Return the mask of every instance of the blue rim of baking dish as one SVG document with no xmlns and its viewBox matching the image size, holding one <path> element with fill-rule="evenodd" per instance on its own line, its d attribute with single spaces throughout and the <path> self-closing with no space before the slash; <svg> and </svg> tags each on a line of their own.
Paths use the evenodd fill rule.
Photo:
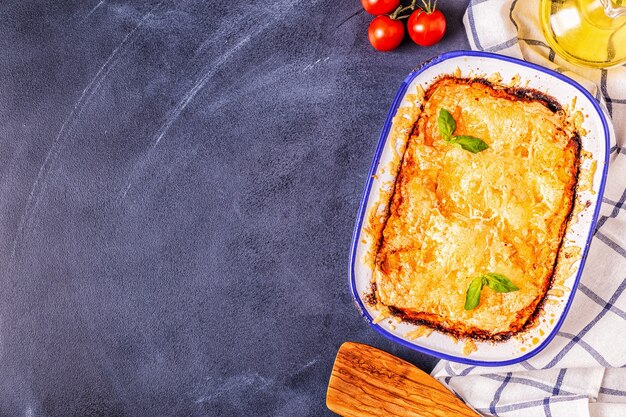
<svg viewBox="0 0 626 417">
<path fill-rule="evenodd" d="M 604 112 L 591 94 L 575 81 L 559 73 L 541 66 L 518 59 L 492 53 L 473 51 L 452 51 L 433 58 L 411 72 L 404 80 L 397 92 L 385 122 L 379 139 L 361 201 L 353 234 L 349 263 L 349 277 L 351 293 L 363 317 L 373 329 L 385 337 L 411 349 L 443 359 L 475 366 L 506 366 L 524 361 L 534 356 L 544 349 L 556 335 L 567 315 L 577 289 L 584 267 L 590 244 L 593 237 L 602 203 L 609 161 L 610 137 L 610 131 Z M 578 270 L 571 292 L 560 318 L 549 335 L 533 350 L 517 358 L 501 361 L 481 361 L 444 353 L 414 344 L 389 332 L 377 324 L 373 324 L 373 318 L 367 311 L 356 288 L 355 271 L 356 253 L 365 214 L 375 174 L 391 128 L 393 118 L 411 82 L 426 69 L 452 58 L 458 57 L 475 57 L 496 59 L 520 65 L 552 76 L 574 87 L 592 103 L 603 125 L 605 141 L 605 155 L 604 166 L 598 193 L 596 206 Z"/>
</svg>

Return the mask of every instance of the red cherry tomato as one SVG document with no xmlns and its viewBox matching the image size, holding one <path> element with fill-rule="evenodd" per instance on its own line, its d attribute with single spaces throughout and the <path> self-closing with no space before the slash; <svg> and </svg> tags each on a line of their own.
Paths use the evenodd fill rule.
<svg viewBox="0 0 626 417">
<path fill-rule="evenodd" d="M 410 16 L 407 23 L 408 33 L 412 40 L 417 44 L 423 46 L 429 46 L 433 45 L 441 40 L 445 33 L 446 27 L 446 21 L 443 13 L 439 10 L 435 10 L 429 13 L 421 9 L 416 9 Z"/>
<path fill-rule="evenodd" d="M 400 0 L 361 0 L 362 5 L 365 10 L 369 13 L 373 15 L 377 15 L 388 14 L 394 11 L 400 4 Z"/>
<path fill-rule="evenodd" d="M 370 42 L 375 49 L 379 51 L 389 51 L 395 49 L 402 42 L 404 35 L 404 26 L 402 22 L 398 20 L 394 20 L 384 14 L 373 19 L 368 28 L 368 37 Z"/>
</svg>

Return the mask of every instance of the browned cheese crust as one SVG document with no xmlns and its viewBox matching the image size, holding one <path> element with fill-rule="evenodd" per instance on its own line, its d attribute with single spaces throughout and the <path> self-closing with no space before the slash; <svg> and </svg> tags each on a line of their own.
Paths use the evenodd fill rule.
<svg viewBox="0 0 626 417">
<path fill-rule="evenodd" d="M 437 81 L 426 90 L 421 114 L 411 134 L 389 204 L 388 214 L 377 249 L 370 301 L 386 306 L 391 313 L 409 322 L 426 325 L 455 336 L 497 341 L 505 339 L 531 325 L 550 286 L 566 227 L 574 202 L 580 155 L 580 138 L 566 128 L 567 118 L 558 101 L 536 90 L 496 86 L 483 79 L 465 79 L 446 76 Z M 503 274 L 519 287 L 518 291 L 503 294 L 484 288 L 479 306 L 469 312 L 463 308 L 467 289 L 472 278 L 488 272 Z M 474 154 L 444 141 L 440 134 L 437 120 L 441 107 L 451 112 L 457 124 L 455 134 L 479 137 L 490 146 L 487 150 Z"/>
</svg>

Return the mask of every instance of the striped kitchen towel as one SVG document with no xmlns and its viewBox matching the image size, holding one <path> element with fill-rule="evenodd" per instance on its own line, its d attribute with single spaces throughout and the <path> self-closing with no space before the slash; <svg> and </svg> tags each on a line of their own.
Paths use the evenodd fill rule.
<svg viewBox="0 0 626 417">
<path fill-rule="evenodd" d="M 616 134 L 612 142 L 607 182 L 597 228 L 590 248 L 578 291 L 566 320 L 555 338 L 542 352 L 527 361 L 507 367 L 476 367 L 445 361 L 439 362 L 432 374 L 484 416 L 529 417 L 538 416 L 561 417 L 626 417 L 626 144 L 626 65 L 607 70 L 581 68 L 563 61 L 546 43 L 539 25 L 539 0 L 471 0 L 463 19 L 471 48 L 516 57 L 554 69 L 575 79 L 593 93 L 611 115 Z"/>
</svg>

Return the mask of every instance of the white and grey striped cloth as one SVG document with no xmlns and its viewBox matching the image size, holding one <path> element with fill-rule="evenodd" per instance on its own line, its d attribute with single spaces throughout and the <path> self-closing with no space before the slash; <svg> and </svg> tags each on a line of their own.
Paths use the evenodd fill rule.
<svg viewBox="0 0 626 417">
<path fill-rule="evenodd" d="M 554 340 L 538 355 L 525 362 L 512 366 L 491 368 L 470 366 L 444 361 L 438 363 L 432 374 L 484 416 L 529 417 L 537 416 L 558 417 L 626 417 L 626 143 L 626 66 L 605 70 L 580 68 L 567 63 L 554 53 L 546 43 L 539 25 L 539 0 L 471 0 L 463 20 L 472 49 L 494 52 L 519 58 L 557 70 L 577 80 L 603 102 L 612 118 L 616 134 L 615 143 L 611 144 L 609 172 L 598 224 L 579 287 L 569 314 Z"/>
</svg>

